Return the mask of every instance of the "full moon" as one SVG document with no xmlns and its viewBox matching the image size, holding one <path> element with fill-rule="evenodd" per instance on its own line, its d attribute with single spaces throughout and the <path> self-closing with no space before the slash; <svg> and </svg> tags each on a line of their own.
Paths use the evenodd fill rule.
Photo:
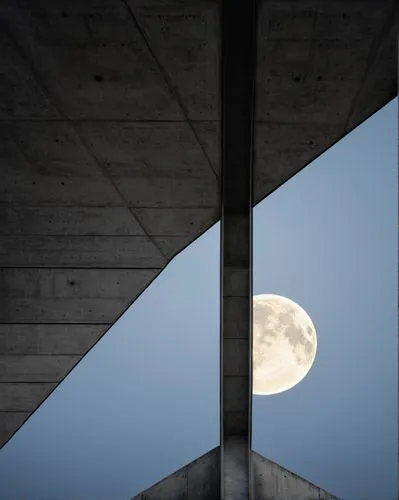
<svg viewBox="0 0 399 500">
<path fill-rule="evenodd" d="M 270 395 L 283 392 L 297 385 L 307 374 L 311 368 L 316 355 L 317 345 L 317 340 L 315 328 L 308 314 L 298 304 L 287 298 L 277 295 L 268 294 L 253 296 L 253 393 L 257 395 Z"/>
</svg>

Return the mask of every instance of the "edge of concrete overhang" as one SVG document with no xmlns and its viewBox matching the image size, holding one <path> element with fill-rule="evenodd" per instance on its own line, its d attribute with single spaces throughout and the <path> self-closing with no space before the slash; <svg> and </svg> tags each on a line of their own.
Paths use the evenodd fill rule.
<svg viewBox="0 0 399 500">
<path fill-rule="evenodd" d="M 116 319 L 104 332 L 99 338 L 88 350 L 81 358 L 65 375 L 57 384 L 54 388 L 38 406 L 30 414 L 22 423 L 15 432 L 11 434 L 9 438 L 0 446 L 0 451 L 4 448 L 16 434 L 19 430 L 36 412 L 58 388 L 69 375 L 85 358 L 127 311 L 168 267 L 171 263 L 176 258 L 198 239 L 204 235 L 210 229 L 220 222 L 220 217 L 218 220 L 207 227 L 191 241 L 185 245 L 182 249 L 178 251 L 150 282 L 146 286 L 128 305 L 119 315 Z M 393 101 L 397 98 L 397 93 L 395 96 L 389 99 L 377 110 L 368 115 L 352 129 L 348 131 L 341 136 L 334 142 L 302 167 L 295 173 L 274 189 L 269 193 L 252 205 L 255 207 L 291 180 L 297 175 L 301 173 L 305 168 L 309 166 L 327 151 L 334 146 L 350 133 L 360 126 L 377 113 L 384 107 Z"/>
<path fill-rule="evenodd" d="M 220 500 L 220 447 L 212 448 L 208 453 L 204 454 L 132 497 L 132 500 L 169 500 L 173 498 L 181 500 Z M 251 452 L 254 489 L 254 500 L 263 500 L 271 497 L 277 500 L 286 500 L 286 494 L 292 492 L 297 500 L 338 500 L 338 497 L 319 486 L 301 477 L 297 474 L 270 460 L 252 450 Z"/>
</svg>

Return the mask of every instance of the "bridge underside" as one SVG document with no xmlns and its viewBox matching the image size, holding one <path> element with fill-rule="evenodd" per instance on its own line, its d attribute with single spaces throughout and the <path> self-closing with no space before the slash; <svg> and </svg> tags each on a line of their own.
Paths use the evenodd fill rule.
<svg viewBox="0 0 399 500">
<path fill-rule="evenodd" d="M 220 10 L 218 1 L 104 0 L 4 0 L 0 7 L 1 95 L 0 122 L 0 447 L 4 445 L 77 363 L 177 253 L 220 218 Z M 258 24 L 255 121 L 254 204 L 266 197 L 337 141 L 397 95 L 396 40 L 398 22 L 396 1 L 308 1 L 261 1 Z"/>
</svg>

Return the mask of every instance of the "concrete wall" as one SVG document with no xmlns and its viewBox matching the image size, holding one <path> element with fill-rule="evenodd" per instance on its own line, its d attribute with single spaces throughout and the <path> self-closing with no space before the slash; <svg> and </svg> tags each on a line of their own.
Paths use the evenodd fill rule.
<svg viewBox="0 0 399 500">
<path fill-rule="evenodd" d="M 218 447 L 205 454 L 132 498 L 132 500 L 220 500 L 220 448 Z M 252 450 L 253 484 L 253 500 L 338 500 L 338 498 L 320 487 L 315 485 L 257 453 Z"/>
<path fill-rule="evenodd" d="M 254 491 L 253 500 L 322 500 L 333 499 L 337 500 L 337 497 L 329 493 L 323 489 L 298 476 L 294 473 L 267 459 L 256 452 L 252 452 L 253 478 L 253 485 Z"/>
<path fill-rule="evenodd" d="M 146 490 L 133 497 L 133 500 L 219 500 L 219 447 L 205 454 L 162 480 Z"/>
<path fill-rule="evenodd" d="M 0 133 L 0 442 L 1 448 L 179 250 L 219 219 L 220 137 L 220 2 L 209 0 L 179 2 L 172 0 L 43 0 L 36 2 L 11 0 L 0 3 L 0 52 L 4 77 L 1 84 Z M 397 95 L 397 60 L 398 2 L 377 0 L 359 1 L 280 1 L 259 1 L 256 124 L 254 135 L 254 203 L 263 199 L 375 111 Z"/>
</svg>

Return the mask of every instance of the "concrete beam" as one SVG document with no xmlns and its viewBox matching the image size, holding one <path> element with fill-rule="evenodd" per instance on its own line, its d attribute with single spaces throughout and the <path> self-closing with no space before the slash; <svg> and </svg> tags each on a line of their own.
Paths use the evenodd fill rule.
<svg viewBox="0 0 399 500">
<path fill-rule="evenodd" d="M 222 3 L 222 200 L 221 227 L 221 369 L 220 379 L 221 435 L 220 499 L 225 500 L 248 500 L 251 496 L 251 472 L 250 456 L 252 415 L 251 411 L 252 401 L 252 231 L 252 175 L 253 119 L 256 35 L 256 1 L 227 0 Z"/>
<path fill-rule="evenodd" d="M 152 280 L 133 273 L 131 283 L 116 278 L 124 271 L 160 271 L 174 256 L 216 221 L 219 215 L 220 173 L 220 3 L 210 0 L 179 2 L 172 0 L 98 0 L 42 1 L 14 0 L 0 3 L 0 43 L 4 78 L 0 78 L 0 158 L 0 316 L 0 354 L 6 353 L 1 363 L 15 365 L 11 355 L 35 355 L 37 364 L 46 363 L 44 354 L 78 354 L 83 356 L 108 327 Z M 257 32 L 257 88 L 253 204 L 267 196 L 353 128 L 397 95 L 397 57 L 398 3 L 393 0 L 348 0 L 260 1 L 259 28 Z M 247 306 L 242 298 L 234 296 L 248 278 L 242 264 L 233 264 L 224 279 L 226 298 L 223 315 L 232 336 L 240 336 L 245 328 L 245 315 L 234 311 Z M 29 413 L 16 412 L 13 417 L 0 415 L 0 446 L 4 445 Z M 230 364 L 232 382 L 246 367 Z M 243 426 L 246 416 L 237 411 L 233 426 Z M 225 344 L 231 353 L 239 351 L 238 342 Z M 236 391 L 230 416 L 243 395 Z M 50 294 L 53 285 L 57 301 Z M 240 89 L 236 101 L 244 97 Z"/>
</svg>

